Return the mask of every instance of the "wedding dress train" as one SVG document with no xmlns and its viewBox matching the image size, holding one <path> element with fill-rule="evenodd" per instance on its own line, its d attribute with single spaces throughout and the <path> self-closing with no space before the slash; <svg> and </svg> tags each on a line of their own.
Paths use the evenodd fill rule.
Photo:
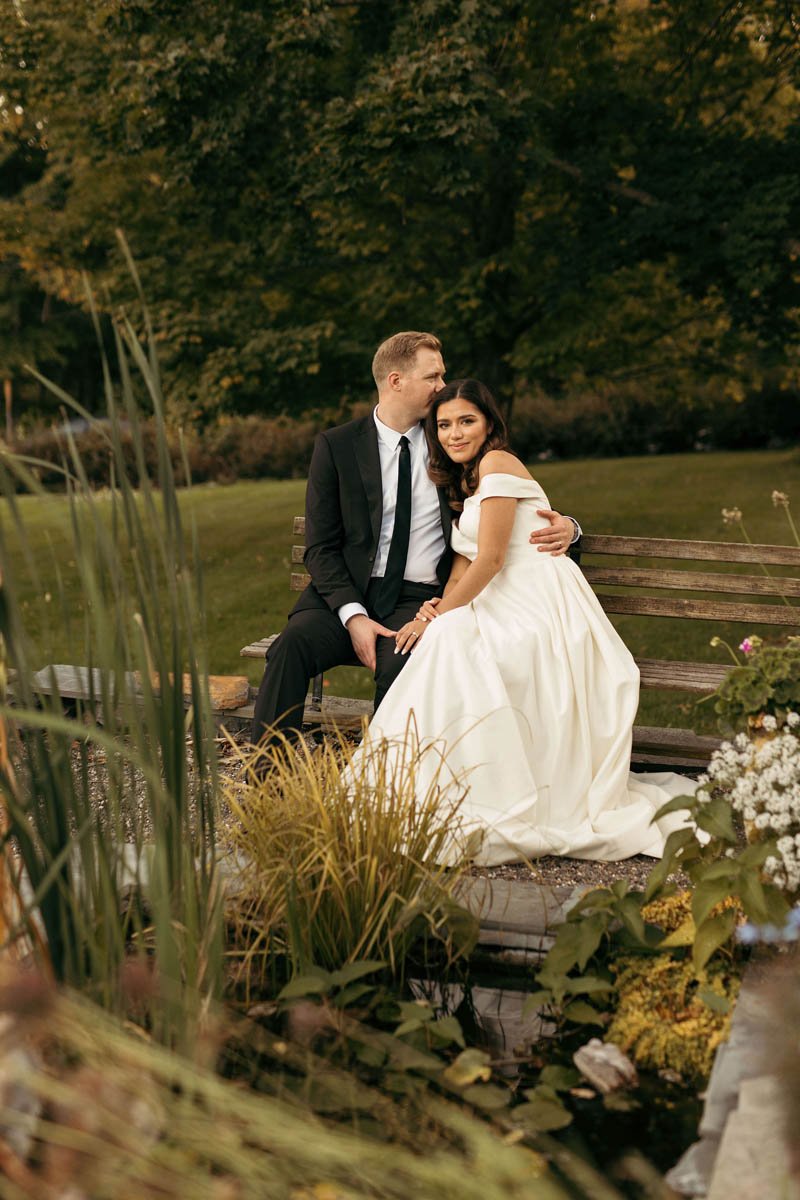
<svg viewBox="0 0 800 1200">
<path fill-rule="evenodd" d="M 538 552 L 528 541 L 530 531 L 547 523 L 535 510 L 551 506 L 537 482 L 501 472 L 485 475 L 477 492 L 467 499 L 451 540 L 455 551 L 473 560 L 476 555 L 481 502 L 496 495 L 518 499 L 512 534 L 503 568 L 471 603 L 434 619 L 372 720 L 365 745 L 387 738 L 402 755 L 411 721 L 424 751 L 418 762 L 418 787 L 424 795 L 439 769 L 467 790 L 460 812 L 466 830 L 483 834 L 477 864 L 492 865 L 550 854 L 611 861 L 642 853 L 660 857 L 667 834 L 684 822 L 679 813 L 652 823 L 653 814 L 671 797 L 694 790 L 692 781 L 670 773 L 636 774 L 630 772 L 632 729 L 638 705 L 639 677 L 634 660 L 609 621 L 579 568 L 568 558 Z"/>
</svg>

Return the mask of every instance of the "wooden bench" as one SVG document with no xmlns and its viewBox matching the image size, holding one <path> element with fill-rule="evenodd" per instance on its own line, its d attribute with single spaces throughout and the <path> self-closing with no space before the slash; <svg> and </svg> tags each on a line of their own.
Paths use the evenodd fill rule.
<svg viewBox="0 0 800 1200">
<path fill-rule="evenodd" d="M 584 534 L 581 545 L 581 568 L 607 613 L 624 616 L 659 617 L 676 622 L 701 620 L 741 625 L 741 635 L 763 629 L 777 634 L 800 629 L 800 607 L 785 604 L 800 598 L 800 549 L 786 546 L 678 540 Z M 697 734 L 686 728 L 634 726 L 633 763 L 656 767 L 701 768 L 721 739 Z M 642 689 L 685 692 L 700 696 L 713 692 L 730 669 L 730 665 L 677 659 L 637 658 Z M 358 728 L 364 715 L 372 714 L 372 702 L 343 697 L 323 697 L 321 676 L 315 679 L 305 709 L 305 722 L 320 727 Z M 718 564 L 748 564 L 794 568 L 795 575 L 770 578 L 765 575 L 716 570 Z M 307 573 L 293 568 L 303 563 L 304 545 L 292 546 L 290 589 L 301 592 L 310 581 Z M 244 646 L 240 655 L 263 659 L 276 634 Z M 304 537 L 305 519 L 294 517 L 293 534 Z M 651 560 L 669 560 L 670 566 L 652 565 Z M 676 639 L 681 629 L 675 624 Z"/>
</svg>

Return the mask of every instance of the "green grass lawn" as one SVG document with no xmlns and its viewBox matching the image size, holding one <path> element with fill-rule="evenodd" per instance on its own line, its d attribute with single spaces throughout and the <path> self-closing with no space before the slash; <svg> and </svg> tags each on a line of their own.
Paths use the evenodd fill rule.
<svg viewBox="0 0 800 1200">
<path fill-rule="evenodd" d="M 736 533 L 722 524 L 720 508 L 739 506 L 753 541 L 789 542 L 785 513 L 772 507 L 770 495 L 775 487 L 800 501 L 800 454 L 796 451 L 757 451 L 533 464 L 532 471 L 546 489 L 552 505 L 579 518 L 586 532 L 712 540 L 737 540 Z M 261 677 L 261 664 L 238 657 L 240 646 L 281 628 L 294 597 L 288 592 L 292 516 L 303 511 L 303 481 L 266 481 L 196 487 L 181 498 L 185 517 L 196 522 L 202 552 L 210 669 L 217 674 L 246 673 L 254 683 Z M 68 624 L 56 614 L 56 564 L 61 574 L 67 610 L 77 613 L 81 604 L 69 551 L 67 507 L 63 497 L 20 497 L 27 544 L 40 569 L 40 583 L 30 581 L 20 552 L 18 581 L 36 636 L 42 663 L 80 661 L 80 619 Z M 744 627 L 726 630 L 709 623 L 647 618 L 618 618 L 618 624 L 634 653 L 652 657 L 699 658 L 723 662 L 722 652 L 707 645 L 715 632 L 738 642 L 748 630 Z M 644 695 L 639 720 L 712 728 L 713 719 L 706 709 L 696 710 L 693 700 L 677 693 L 670 696 Z M 365 670 L 345 667 L 331 674 L 330 691 L 369 696 L 371 681 Z M 44 603 L 46 591 L 54 598 Z"/>
</svg>

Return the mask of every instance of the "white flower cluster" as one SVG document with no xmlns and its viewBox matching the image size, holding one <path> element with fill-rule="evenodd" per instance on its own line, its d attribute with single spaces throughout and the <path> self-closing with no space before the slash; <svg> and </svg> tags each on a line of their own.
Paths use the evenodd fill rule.
<svg viewBox="0 0 800 1200">
<path fill-rule="evenodd" d="M 739 734 L 732 743 L 725 741 L 713 755 L 707 773 L 700 780 L 703 793 L 720 790 L 727 793 L 732 807 L 765 838 L 777 837 L 777 856 L 768 857 L 763 868 L 774 884 L 790 893 L 800 890 L 800 713 L 789 712 L 780 731 L 775 716 L 764 716 L 761 723 L 764 732 L 775 735 L 757 745 L 744 734 Z"/>
</svg>

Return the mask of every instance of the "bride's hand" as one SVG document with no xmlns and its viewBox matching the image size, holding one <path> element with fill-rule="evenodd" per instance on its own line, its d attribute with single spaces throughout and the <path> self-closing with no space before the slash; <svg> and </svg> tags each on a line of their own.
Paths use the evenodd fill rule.
<svg viewBox="0 0 800 1200">
<path fill-rule="evenodd" d="M 425 623 L 418 618 L 405 624 L 396 634 L 396 643 L 395 653 L 405 654 L 413 650 L 419 642 L 425 630 Z"/>
<path fill-rule="evenodd" d="M 441 601 L 441 597 L 435 597 L 431 599 L 424 601 L 421 605 L 416 615 L 417 619 L 426 622 L 433 620 L 439 615 L 436 610 Z"/>
</svg>

